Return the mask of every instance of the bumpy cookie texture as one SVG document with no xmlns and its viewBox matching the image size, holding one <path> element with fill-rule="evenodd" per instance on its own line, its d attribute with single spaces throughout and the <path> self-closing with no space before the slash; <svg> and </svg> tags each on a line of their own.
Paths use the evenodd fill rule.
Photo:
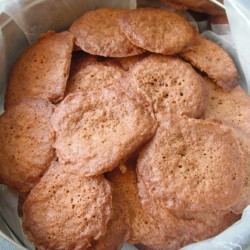
<svg viewBox="0 0 250 250">
<path fill-rule="evenodd" d="M 237 214 L 242 214 L 243 211 L 247 206 L 250 202 L 250 135 L 248 134 L 243 130 L 230 122 L 224 120 L 219 122 L 231 128 L 235 136 L 238 140 L 240 145 L 243 157 L 243 166 L 245 174 L 244 177 L 244 186 L 239 198 L 236 200 L 235 205 L 233 205 L 229 210 Z"/>
<path fill-rule="evenodd" d="M 167 241 L 167 236 L 163 230 L 159 226 L 157 222 L 149 215 L 145 213 L 140 203 L 140 200 L 138 194 L 136 174 L 135 171 L 131 165 L 126 164 L 127 170 L 123 173 L 117 168 L 107 174 L 107 177 L 110 181 L 113 188 L 115 194 L 122 197 L 126 203 L 128 207 L 130 224 L 130 237 L 128 241 L 132 244 L 141 243 L 148 245 L 158 244 L 163 244 Z"/>
<path fill-rule="evenodd" d="M 196 35 L 196 42 L 185 50 L 185 51 L 180 54 L 183 58 L 199 69 L 200 71 L 204 72 L 219 86 L 225 90 L 230 90 L 234 88 L 234 87 L 238 85 L 238 73 L 235 65 L 233 61 L 227 52 L 218 45 L 206 39 Z"/>
<path fill-rule="evenodd" d="M 159 53 L 167 55 L 172 55 L 180 52 L 181 51 L 192 42 L 194 35 L 193 29 L 189 23 L 184 18 L 177 14 L 173 12 L 161 9 L 147 8 L 142 8 L 140 9 L 136 9 L 126 13 L 124 15 L 120 21 L 120 25 L 122 30 L 126 35 L 131 42 L 140 47 L 152 52 Z"/>
<path fill-rule="evenodd" d="M 102 8 L 96 10 L 87 12 L 81 17 L 74 22 L 70 28 L 70 32 L 76 36 L 76 44 L 80 47 L 85 51 L 91 54 L 109 57 L 124 57 L 136 55 L 140 54 L 144 52 L 144 50 L 131 43 L 123 33 L 120 29 L 118 21 L 123 14 L 130 10 L 124 9 L 120 9 Z"/>
<path fill-rule="evenodd" d="M 101 238 L 93 243 L 91 245 L 90 249 L 93 250 L 116 250 L 120 249 L 121 245 L 126 242 L 129 238 L 130 231 L 129 220 L 129 216 L 128 207 L 125 200 L 124 199 L 118 192 L 114 191 L 113 191 L 112 195 L 112 199 L 113 211 L 112 216 L 107 226 L 107 231 L 105 235 Z"/>
<path fill-rule="evenodd" d="M 74 72 L 71 72 L 67 84 L 66 93 L 73 93 L 79 91 L 81 91 L 86 92 L 90 90 L 94 90 L 106 87 L 108 87 L 119 82 L 124 74 L 124 70 L 114 63 L 108 62 L 101 62 L 93 64 L 92 64 L 82 68 Z"/>
<path fill-rule="evenodd" d="M 138 171 L 149 190 L 149 194 L 163 201 L 168 208 L 173 209 L 191 211 L 207 211 L 226 210 L 236 201 L 243 187 L 243 168 L 240 149 L 238 142 L 229 128 L 210 121 L 197 120 L 174 115 L 169 115 L 162 113 L 157 116 L 160 125 L 153 140 L 147 144 L 145 148 L 141 151 L 138 162 Z"/>
<path fill-rule="evenodd" d="M 139 194 L 141 201 L 142 206 L 145 211 L 153 217 L 164 230 L 166 234 L 170 237 L 168 242 L 166 244 L 172 241 L 173 244 L 185 245 L 194 242 L 206 239 L 212 237 L 221 232 L 231 225 L 241 217 L 233 213 L 226 211 L 217 211 L 213 212 L 209 211 L 201 212 L 189 212 L 182 210 L 178 212 L 173 210 L 169 210 L 161 200 L 155 199 L 149 195 L 148 190 L 139 174 L 138 176 L 138 184 Z M 159 247 L 160 243 L 157 243 L 158 247 Z"/>
<path fill-rule="evenodd" d="M 31 192 L 25 202 L 23 208 L 23 227 L 30 240 L 35 243 L 37 249 L 85 249 L 90 246 L 91 241 L 100 239 L 107 232 L 107 224 L 111 216 L 112 206 L 112 196 L 110 184 L 103 176 L 89 177 L 84 177 L 77 175 L 63 172 L 59 164 L 55 161 L 40 181 Z"/>
<path fill-rule="evenodd" d="M 5 104 L 5 108 L 16 103 L 26 97 L 32 97 L 46 99 L 53 103 L 57 102 L 63 98 L 65 89 L 70 67 L 71 55 L 74 42 L 74 36 L 68 32 L 64 32 L 46 36 L 45 37 L 26 49 L 12 69 L 9 84 L 6 95 Z"/>
<path fill-rule="evenodd" d="M 137 63 L 135 66 L 130 69 L 128 77 L 128 83 L 136 90 L 142 91 L 152 103 L 156 113 L 163 111 L 169 113 L 184 115 L 191 117 L 200 117 L 203 113 L 205 109 L 205 101 L 206 96 L 202 77 L 194 71 L 192 67 L 189 64 L 178 58 L 174 57 L 159 55 L 151 55 Z"/>
<path fill-rule="evenodd" d="M 50 121 L 54 108 L 52 104 L 45 100 L 33 99 L 25 99 L 17 105 L 9 108 L 0 118 L 0 141 L 1 145 L 0 158 L 0 175 L 4 183 L 9 186 L 16 189 L 20 192 L 25 192 L 30 191 L 33 186 L 37 183 L 51 162 L 55 157 L 55 152 L 52 146 L 55 138 L 55 134 L 52 128 Z"/>
<path fill-rule="evenodd" d="M 56 109 L 52 119 L 57 135 L 55 146 L 60 162 L 64 164 L 64 170 L 88 176 L 100 174 L 113 169 L 126 159 L 143 144 L 153 137 L 157 124 L 153 114 L 146 109 L 140 102 L 127 95 L 122 91 L 114 87 L 110 87 L 94 91 L 90 91 L 86 93 L 80 92 L 68 95 Z"/>
<path fill-rule="evenodd" d="M 220 119 L 229 121 L 238 126 L 250 136 L 250 97 L 239 85 L 229 92 L 224 91 L 213 83 L 209 78 L 205 78 L 205 82 L 208 95 L 206 109 L 204 114 L 204 118 L 209 119 Z"/>
</svg>

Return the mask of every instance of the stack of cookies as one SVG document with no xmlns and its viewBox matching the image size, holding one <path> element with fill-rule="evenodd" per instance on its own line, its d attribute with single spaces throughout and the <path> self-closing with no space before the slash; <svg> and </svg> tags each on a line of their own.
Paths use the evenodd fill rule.
<svg viewBox="0 0 250 250">
<path fill-rule="evenodd" d="M 5 101 L 5 112 L 0 118 L 0 181 L 19 192 L 23 229 L 37 249 L 91 249 L 102 250 L 118 249 L 125 241 L 134 244 L 139 249 L 178 249 L 185 245 L 215 236 L 239 219 L 243 210 L 250 202 L 250 98 L 238 84 L 238 74 L 232 59 L 222 48 L 200 36 L 181 15 L 164 9 L 144 8 L 132 10 L 102 8 L 86 13 L 72 24 L 68 31 L 58 33 L 50 32 L 43 34 L 37 42 L 25 50 L 12 69 Z"/>
</svg>

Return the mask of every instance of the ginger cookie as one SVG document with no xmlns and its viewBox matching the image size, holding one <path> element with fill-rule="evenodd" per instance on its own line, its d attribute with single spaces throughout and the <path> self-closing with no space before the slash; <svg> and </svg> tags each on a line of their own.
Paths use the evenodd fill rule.
<svg viewBox="0 0 250 250">
<path fill-rule="evenodd" d="M 154 136 L 157 123 L 152 112 L 145 108 L 143 104 L 129 96 L 117 88 L 110 87 L 93 91 L 83 92 L 78 92 L 68 95 L 56 109 L 52 119 L 53 125 L 56 131 L 57 136 L 55 146 L 59 160 L 63 165 L 64 170 L 88 176 L 100 174 L 111 170 L 116 167 L 130 156 L 135 151 Z"/>
<path fill-rule="evenodd" d="M 99 9 L 87 12 L 81 17 L 74 22 L 70 28 L 70 32 L 76 36 L 76 45 L 80 47 L 83 50 L 89 53 L 94 55 L 98 55 L 108 57 L 124 57 L 136 55 L 140 54 L 144 52 L 144 50 L 131 43 L 123 33 L 120 29 L 118 21 L 124 13 L 128 12 L 130 10 L 124 9 L 101 8 Z"/>
<path fill-rule="evenodd" d="M 70 67 L 71 57 L 74 41 L 74 36 L 70 33 L 66 31 L 66 32 L 52 34 L 44 37 L 37 42 L 26 49 L 13 67 L 11 73 L 5 101 L 5 108 L 17 103 L 22 99 L 28 97 L 46 99 L 55 104 L 63 98 Z"/>
<path fill-rule="evenodd" d="M 193 69 L 189 64 L 176 57 L 165 56 L 161 55 L 151 55 L 137 63 L 135 66 L 130 69 L 127 82 L 136 90 L 139 90 L 144 93 L 147 98 L 152 102 L 154 109 L 156 113 L 163 111 L 169 113 L 184 115 L 191 117 L 200 117 L 203 113 L 205 109 L 205 101 L 206 96 L 202 77 L 197 73 Z"/>
<path fill-rule="evenodd" d="M 207 90 L 208 96 L 206 109 L 204 113 L 204 119 L 213 119 L 226 120 L 234 124 L 239 127 L 249 135 L 250 135 L 250 97 L 239 85 L 230 91 L 224 91 L 208 78 L 204 78 L 204 82 Z"/>
<path fill-rule="evenodd" d="M 0 118 L 0 140 L 1 144 L 0 159 L 0 174 L 1 178 L 5 184 L 21 192 L 29 192 L 39 180 L 51 162 L 56 157 L 53 145 L 55 138 L 54 130 L 52 128 L 50 120 L 53 113 L 54 108 L 52 104 L 45 100 L 33 99 L 25 99 L 18 104 L 19 105 L 11 106 Z"/>
<path fill-rule="evenodd" d="M 88 248 L 93 240 L 97 240 L 103 236 L 107 230 L 107 224 L 112 214 L 112 196 L 110 184 L 103 176 L 87 177 L 63 172 L 59 164 L 55 161 L 40 181 L 30 193 L 23 206 L 23 227 L 29 239 L 34 242 L 38 249 L 84 249 Z"/>
<path fill-rule="evenodd" d="M 184 52 L 180 53 L 181 56 L 195 67 L 199 69 L 200 71 L 205 73 L 220 87 L 225 90 L 230 90 L 234 88 L 234 87 L 238 85 L 238 73 L 235 65 L 233 61 L 227 52 L 218 45 L 211 41 L 196 35 L 196 42 L 185 50 Z"/>
<path fill-rule="evenodd" d="M 66 92 L 67 94 L 72 93 L 79 91 L 87 92 L 87 91 L 100 89 L 101 88 L 112 86 L 113 84 L 117 84 L 121 79 L 125 71 L 120 67 L 114 63 L 108 62 L 96 62 L 96 63 L 88 65 L 85 67 L 83 67 L 76 71 L 72 72 L 71 73 L 68 80 L 67 85 Z"/>
<path fill-rule="evenodd" d="M 137 46 L 152 52 L 159 53 L 166 55 L 172 55 L 178 53 L 188 46 L 192 41 L 194 37 L 194 31 L 192 27 L 185 18 L 171 11 L 166 10 L 162 9 L 148 8 L 140 8 L 138 9 L 132 10 L 124 14 L 120 21 L 120 25 L 122 30 L 129 40 Z"/>
<path fill-rule="evenodd" d="M 148 143 L 141 152 L 138 160 L 137 169 L 151 196 L 160 199 L 169 209 L 191 211 L 210 211 L 225 210 L 231 207 L 238 198 L 243 188 L 244 171 L 242 158 L 239 143 L 229 128 L 211 121 L 198 120 L 174 115 L 168 115 L 163 113 L 156 116 L 160 124 L 153 140 Z"/>
</svg>

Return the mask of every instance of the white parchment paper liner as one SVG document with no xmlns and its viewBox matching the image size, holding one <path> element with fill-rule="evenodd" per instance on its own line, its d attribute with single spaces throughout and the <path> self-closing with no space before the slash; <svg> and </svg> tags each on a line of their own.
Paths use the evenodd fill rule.
<svg viewBox="0 0 250 250">
<path fill-rule="evenodd" d="M 114 7 L 131 8 L 147 6 L 160 7 L 167 8 L 157 1 L 143 0 L 129 0 L 125 1 L 113 0 L 27 0 L 0 0 L 0 88 L 0 115 L 3 111 L 3 105 L 4 95 L 11 67 L 24 49 L 26 47 L 37 39 L 39 34 L 48 30 L 62 31 L 68 28 L 73 21 L 85 11 L 102 7 Z M 242 0 L 225 0 L 230 26 L 226 25 L 212 25 L 212 31 L 205 31 L 208 26 L 208 22 L 204 21 L 197 24 L 190 15 L 186 14 L 186 17 L 196 29 L 199 29 L 203 36 L 218 43 L 229 52 L 236 64 L 241 76 L 240 83 L 245 90 L 250 90 L 250 30 L 250 1 Z M 189 250 L 200 250 L 243 249 L 245 250 L 250 249 L 250 206 L 245 209 L 241 220 L 219 235 L 211 239 L 188 246 L 182 249 Z M 23 233 L 17 211 L 17 194 L 3 185 L 0 185 L 0 230 L 20 245 L 25 245 L 27 249 L 33 249 L 32 244 L 28 241 Z M 136 249 L 132 246 L 125 244 L 122 249 L 127 250 Z M 0 245 L 2 235 L 0 233 Z M 243 7 L 248 7 L 248 10 Z"/>
</svg>

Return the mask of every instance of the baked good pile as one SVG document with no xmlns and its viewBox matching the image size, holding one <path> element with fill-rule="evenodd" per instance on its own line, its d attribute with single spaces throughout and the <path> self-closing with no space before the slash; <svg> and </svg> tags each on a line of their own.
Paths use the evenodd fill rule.
<svg viewBox="0 0 250 250">
<path fill-rule="evenodd" d="M 125 241 L 135 245 L 140 249 L 175 249 L 216 235 L 238 220 L 243 210 L 250 202 L 250 98 L 238 84 L 238 73 L 230 56 L 219 46 L 199 35 L 185 18 L 173 11 L 163 9 L 141 8 L 133 10 L 102 8 L 86 13 L 74 22 L 68 30 L 60 33 L 49 32 L 42 35 L 38 41 L 26 49 L 13 67 L 10 77 L 5 102 L 5 112 L 0 118 L 0 176 L 1 182 L 18 191 L 24 202 L 22 208 L 23 230 L 38 249 L 94 249 L 103 250 L 118 249 Z"/>
</svg>

